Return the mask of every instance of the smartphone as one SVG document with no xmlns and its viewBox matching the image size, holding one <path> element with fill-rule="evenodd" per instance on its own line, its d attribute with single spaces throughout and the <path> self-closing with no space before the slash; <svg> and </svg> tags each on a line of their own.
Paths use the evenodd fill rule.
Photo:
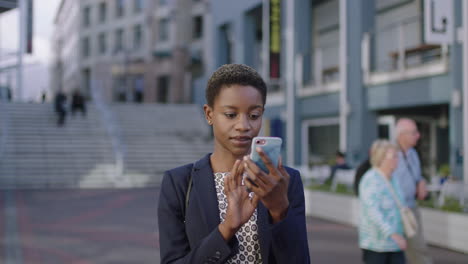
<svg viewBox="0 0 468 264">
<path fill-rule="evenodd" d="M 261 147 L 270 159 L 276 168 L 278 166 L 278 162 L 280 155 L 281 151 L 282 139 L 278 137 L 255 137 L 252 141 L 251 152 L 250 156 L 251 160 L 255 162 L 259 168 L 263 170 L 264 172 L 269 173 L 269 171 L 256 150 L 256 147 Z"/>
</svg>

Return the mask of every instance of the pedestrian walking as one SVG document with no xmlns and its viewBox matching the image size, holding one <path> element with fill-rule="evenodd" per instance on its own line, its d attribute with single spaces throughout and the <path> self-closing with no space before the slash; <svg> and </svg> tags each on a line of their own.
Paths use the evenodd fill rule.
<svg viewBox="0 0 468 264">
<path fill-rule="evenodd" d="M 397 147 L 386 140 L 376 140 L 371 147 L 371 151 L 370 162 L 373 167 L 364 174 L 359 185 L 359 197 L 361 205 L 359 227 L 359 245 L 362 250 L 362 257 L 365 264 L 405 264 L 405 256 L 404 251 L 407 246 L 407 242 L 404 236 L 403 223 L 401 217 L 397 199 L 401 202 L 403 198 L 397 178 L 392 177 L 392 173 L 396 167 L 398 163 Z"/>
<path fill-rule="evenodd" d="M 67 98 L 63 91 L 58 91 L 55 97 L 54 103 L 55 111 L 56 112 L 58 116 L 57 123 L 58 126 L 63 126 L 65 123 L 66 113 L 66 104 Z"/>
<path fill-rule="evenodd" d="M 421 166 L 419 157 L 414 147 L 415 147 L 420 137 L 420 133 L 414 120 L 406 118 L 402 118 L 397 121 L 396 128 L 396 141 L 399 147 L 398 155 L 400 161 L 392 176 L 398 178 L 403 192 L 405 204 L 413 211 L 418 223 L 417 235 L 408 240 L 408 248 L 406 252 L 407 257 L 410 264 L 428 264 L 432 263 L 424 237 L 420 211 L 417 204 L 416 199 L 423 200 L 428 196 L 428 192 L 426 188 L 426 182 L 422 176 Z"/>
<path fill-rule="evenodd" d="M 204 112 L 206 120 L 213 130 L 214 138 L 214 151 L 195 163 L 169 170 L 164 174 L 158 208 L 158 219 L 161 263 L 309 263 L 308 243 L 306 234 L 304 192 L 299 171 L 283 166 L 280 158 L 276 168 L 262 150 L 250 150 L 252 139 L 257 136 L 261 128 L 267 91 L 265 83 L 259 74 L 249 66 L 238 64 L 228 64 L 221 67 L 214 72 L 207 84 Z M 267 165 L 269 173 L 262 172 L 247 156 L 251 151 L 257 151 Z"/>
<path fill-rule="evenodd" d="M 84 117 L 86 114 L 86 104 L 84 96 L 81 93 L 78 89 L 76 90 L 75 90 L 72 96 L 71 109 L 72 116 L 76 115 L 75 114 L 75 112 L 80 111 Z"/>
</svg>

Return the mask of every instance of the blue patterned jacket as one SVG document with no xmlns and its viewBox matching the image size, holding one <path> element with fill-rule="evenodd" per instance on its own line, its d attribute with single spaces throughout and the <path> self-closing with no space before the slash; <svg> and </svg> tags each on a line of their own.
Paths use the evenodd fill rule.
<svg viewBox="0 0 468 264">
<path fill-rule="evenodd" d="M 403 226 L 398 206 L 393 197 L 391 192 L 382 175 L 376 170 L 372 168 L 365 173 L 359 185 L 360 206 L 361 205 L 359 225 L 359 244 L 360 248 L 366 249 L 378 252 L 393 252 L 401 250 L 391 237 L 392 234 L 397 233 L 403 236 Z M 403 205 L 403 197 L 397 177 L 392 177 L 390 182 L 400 201 Z"/>
</svg>

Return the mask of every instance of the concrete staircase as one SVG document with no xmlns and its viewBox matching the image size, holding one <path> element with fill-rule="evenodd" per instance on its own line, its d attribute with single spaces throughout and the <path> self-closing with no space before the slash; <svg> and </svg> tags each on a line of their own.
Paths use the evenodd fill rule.
<svg viewBox="0 0 468 264">
<path fill-rule="evenodd" d="M 115 173 L 114 156 L 108 135 L 94 107 L 90 106 L 86 117 L 82 117 L 80 113 L 74 117 L 68 116 L 64 127 L 57 127 L 56 118 L 52 104 L 3 103 L 0 111 L 5 111 L 0 122 L 6 132 L 0 152 L 0 188 L 63 188 L 107 185 Z"/>
<path fill-rule="evenodd" d="M 156 185 L 160 183 L 163 171 L 186 163 L 193 162 L 212 149 L 209 137 L 209 128 L 203 120 L 200 110 L 194 105 L 114 105 L 110 107 L 115 116 L 119 130 L 119 139 L 124 149 L 124 172 L 120 173 L 116 166 L 115 149 L 112 145 L 112 137 L 109 133 L 96 108 L 89 103 L 87 117 L 79 115 L 73 117 L 68 116 L 64 127 L 57 127 L 52 104 L 0 103 L 0 188 L 89 188 L 134 187 Z"/>
<path fill-rule="evenodd" d="M 201 110 L 199 106 L 191 105 L 158 105 L 152 104 L 130 105 L 121 104 L 112 106 L 112 111 L 115 113 L 117 121 L 120 125 L 121 129 L 122 140 L 125 146 L 125 166 L 127 174 L 160 175 L 166 170 L 189 163 L 193 162 L 199 159 L 205 154 L 212 151 L 212 145 L 210 137 L 210 130 L 203 118 Z M 161 180 L 160 176 L 157 180 Z"/>
</svg>

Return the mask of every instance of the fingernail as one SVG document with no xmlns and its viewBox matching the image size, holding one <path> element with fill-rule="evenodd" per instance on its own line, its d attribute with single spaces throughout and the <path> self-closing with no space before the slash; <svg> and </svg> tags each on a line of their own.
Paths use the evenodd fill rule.
<svg viewBox="0 0 468 264">
<path fill-rule="evenodd" d="M 248 156 L 247 155 L 242 158 L 246 161 L 248 160 Z"/>
<path fill-rule="evenodd" d="M 262 152 L 262 149 L 260 147 L 256 147 L 256 151 L 258 152 Z"/>
</svg>

